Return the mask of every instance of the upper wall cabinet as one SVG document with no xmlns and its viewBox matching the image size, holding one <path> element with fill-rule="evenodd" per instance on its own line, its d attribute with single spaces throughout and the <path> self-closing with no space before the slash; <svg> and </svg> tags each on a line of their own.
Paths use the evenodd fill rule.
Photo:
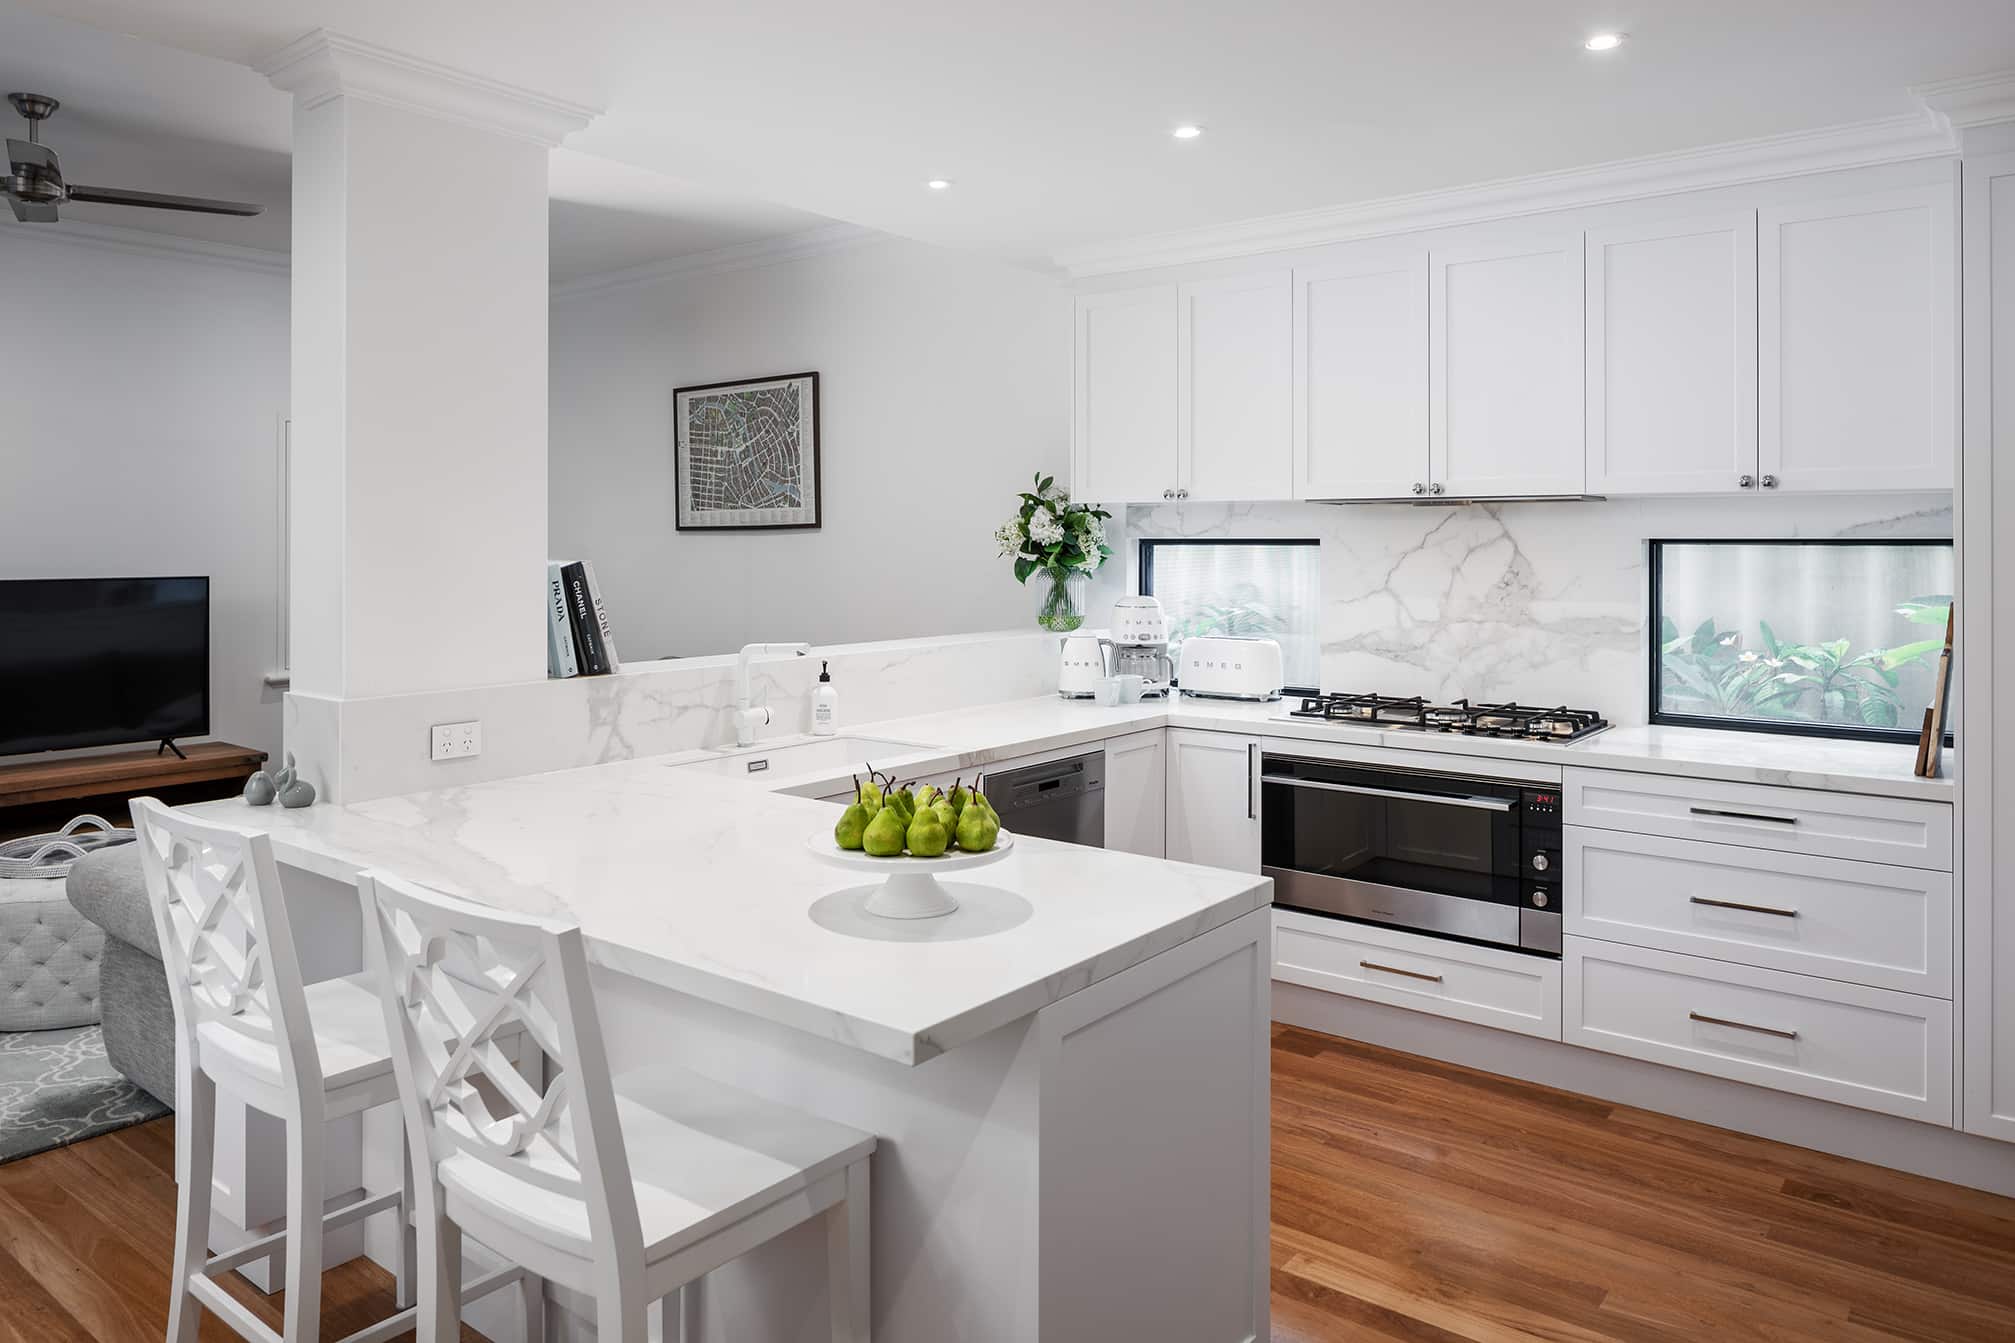
<svg viewBox="0 0 2015 1343">
<path fill-rule="evenodd" d="M 1176 485 L 1177 357 L 1178 286 L 1168 285 L 1077 296 L 1075 307 L 1073 438 L 1074 492 L 1082 498 L 1118 502 L 1164 497 Z"/>
<path fill-rule="evenodd" d="M 1292 488 L 1290 355 L 1292 304 L 1289 272 L 1280 270 L 1187 283 L 1180 286 L 1178 366 L 1179 404 L 1177 497 L 1204 500 L 1261 500 L 1289 498 Z"/>
<path fill-rule="evenodd" d="M 1585 239 L 1585 305 L 1587 490 L 1602 495 L 1737 492 L 1757 489 L 1757 331 L 1755 211 L 1746 209 L 1717 215 L 1589 231 Z"/>
<path fill-rule="evenodd" d="M 1293 498 L 1313 500 L 1400 497 L 1424 493 L 1430 478 L 1428 408 L 1428 262 L 1424 246 L 1362 253 L 1358 260 L 1294 270 L 1293 279 Z"/>
<path fill-rule="evenodd" d="M 1953 187 L 1944 185 L 1767 207 L 1759 213 L 1759 484 L 1788 491 L 1948 489 L 1952 487 L 1957 405 L 1956 239 Z"/>
<path fill-rule="evenodd" d="M 1582 305 L 1582 236 L 1576 233 L 1436 249 L 1430 252 L 1430 449 L 1432 476 L 1428 492 L 1456 497 L 1578 495 L 1584 491 Z"/>
</svg>

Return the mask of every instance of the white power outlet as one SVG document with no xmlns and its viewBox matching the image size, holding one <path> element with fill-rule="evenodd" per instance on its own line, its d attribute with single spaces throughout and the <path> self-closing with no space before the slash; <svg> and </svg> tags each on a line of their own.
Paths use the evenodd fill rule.
<svg viewBox="0 0 2015 1343">
<path fill-rule="evenodd" d="M 431 729 L 431 760 L 440 761 L 476 756 L 480 754 L 482 745 L 481 724 L 479 719 L 461 722 L 434 725 Z"/>
</svg>

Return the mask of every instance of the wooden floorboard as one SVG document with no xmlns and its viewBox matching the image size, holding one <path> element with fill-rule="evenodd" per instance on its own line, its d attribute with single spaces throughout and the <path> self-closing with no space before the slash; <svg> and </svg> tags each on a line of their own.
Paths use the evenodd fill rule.
<svg viewBox="0 0 2015 1343">
<path fill-rule="evenodd" d="M 2015 1201 L 1295 1028 L 1276 1027 L 1273 1046 L 1274 1210 L 1271 1276 L 1274 1343 L 1661 1343 L 1751 1339 L 1771 1343 L 2015 1343 Z M 171 1118 L 0 1167 L 0 1343 L 122 1343 L 163 1337 L 175 1200 Z M 391 1312 L 392 1282 L 378 1267 L 359 1260 L 329 1273 L 324 1286 L 324 1336 L 337 1337 Z M 261 1296 L 233 1274 L 232 1291 L 277 1329 L 283 1298 Z M 233 1337 L 214 1319 L 204 1320 L 204 1343 Z"/>
</svg>

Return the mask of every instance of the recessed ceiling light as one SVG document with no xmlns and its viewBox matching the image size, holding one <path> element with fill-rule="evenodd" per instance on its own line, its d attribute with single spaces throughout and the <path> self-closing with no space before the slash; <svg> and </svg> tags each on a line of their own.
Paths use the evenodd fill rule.
<svg viewBox="0 0 2015 1343">
<path fill-rule="evenodd" d="M 1191 124 L 1186 124 L 1175 127 L 1172 132 L 1173 137 L 1179 140 L 1191 140 L 1199 137 L 1204 132 L 1202 127 Z"/>
<path fill-rule="evenodd" d="M 933 191 L 943 191 L 948 189 L 953 185 L 949 179 L 935 178 L 927 181 L 926 186 Z"/>
<path fill-rule="evenodd" d="M 1592 52 L 1604 52 L 1613 50 L 1621 46 L 1626 38 L 1625 34 L 1612 32 L 1594 34 L 1584 41 L 1585 49 Z"/>
</svg>

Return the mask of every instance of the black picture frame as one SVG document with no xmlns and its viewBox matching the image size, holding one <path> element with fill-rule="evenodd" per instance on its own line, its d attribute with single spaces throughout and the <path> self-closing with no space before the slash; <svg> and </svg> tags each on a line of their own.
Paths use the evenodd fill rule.
<svg viewBox="0 0 2015 1343">
<path fill-rule="evenodd" d="M 1921 738 L 1921 727 L 1873 728 L 1772 719 L 1747 719 L 1675 712 L 1662 709 L 1663 642 L 1659 636 L 1663 626 L 1663 549 L 1668 546 L 1702 546 L 1835 547 L 1954 546 L 1951 538 L 1928 537 L 1834 538 L 1738 537 L 1680 537 L 1648 539 L 1646 653 L 1647 660 L 1648 722 L 1655 726 L 1672 726 L 1844 740 L 1913 744 Z M 1949 732 L 1944 735 L 1944 745 L 1953 745 L 1954 737 Z"/>
<path fill-rule="evenodd" d="M 673 392 L 673 469 L 675 530 L 682 532 L 733 532 L 819 530 L 823 522 L 823 480 L 820 375 L 815 370 L 676 387 Z M 726 392 L 735 389 L 755 389 L 776 384 L 809 382 L 810 420 L 810 486 L 809 495 L 810 519 L 800 521 L 710 522 L 687 520 L 687 476 L 688 460 L 686 398 L 693 394 Z"/>
</svg>

